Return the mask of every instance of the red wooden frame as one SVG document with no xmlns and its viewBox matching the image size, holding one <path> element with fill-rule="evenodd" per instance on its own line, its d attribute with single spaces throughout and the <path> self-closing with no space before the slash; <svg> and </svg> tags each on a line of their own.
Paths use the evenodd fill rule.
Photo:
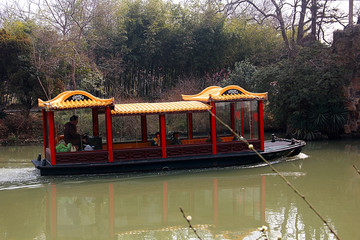
<svg viewBox="0 0 360 240">
<path fill-rule="evenodd" d="M 245 135 L 244 120 L 244 113 L 243 106 L 243 102 L 241 102 L 241 122 L 242 130 L 241 128 L 242 133 L 242 137 L 246 136 Z"/>
<path fill-rule="evenodd" d="M 214 155 L 217 154 L 216 136 L 216 120 L 214 116 L 212 114 L 211 116 L 211 129 L 212 145 L 213 153 Z M 210 105 L 211 103 L 212 108 L 211 110 L 214 115 L 216 115 L 215 104 L 215 102 L 211 102 Z"/>
<path fill-rule="evenodd" d="M 263 150 L 264 152 L 264 139 L 265 141 L 264 133 L 264 129 L 263 108 L 263 101 L 259 101 L 258 103 L 259 121 L 259 137 L 261 144 L 260 148 L 262 152 Z"/>
<path fill-rule="evenodd" d="M 49 131 L 50 153 L 50 159 L 51 165 L 55 165 L 56 164 L 55 155 L 55 137 L 54 120 L 54 113 L 53 111 L 49 111 L 48 113 L 49 127 Z"/>
<path fill-rule="evenodd" d="M 233 142 L 227 142 L 217 143 L 216 120 L 214 116 L 210 115 L 211 131 L 211 145 L 197 144 L 174 146 L 167 146 L 166 135 L 166 123 L 165 114 L 160 114 L 159 119 L 161 144 L 161 148 L 157 148 L 149 147 L 133 149 L 124 149 L 116 152 L 114 157 L 111 108 L 107 107 L 105 111 L 107 151 L 92 151 L 88 153 L 82 152 L 70 153 L 60 153 L 56 154 L 55 147 L 55 133 L 54 112 L 50 111 L 42 110 L 44 145 L 45 158 L 53 165 L 58 164 L 82 162 L 105 162 L 124 161 L 126 155 L 128 159 L 141 159 L 156 158 L 160 157 L 165 158 L 169 157 L 184 156 L 204 154 L 214 154 L 230 152 L 245 151 L 246 149 L 242 144 Z M 263 101 L 258 101 L 258 116 L 259 120 L 258 125 L 259 129 L 258 132 L 259 140 L 253 141 L 255 148 L 264 151 L 264 138 Z M 95 136 L 99 136 L 99 122 L 98 118 L 99 108 L 92 108 L 93 132 Z M 146 115 L 141 115 L 142 137 L 142 142 L 147 142 L 147 126 Z M 193 132 L 192 113 L 187 113 L 188 129 L 188 138 L 193 140 Z M 234 131 L 236 129 L 235 118 L 235 102 L 230 103 L 231 126 Z M 241 110 L 242 134 L 244 137 L 244 115 L 243 102 L 241 102 Z M 216 114 L 215 102 L 211 101 L 210 104 L 212 108 L 211 110 L 214 115 Z M 128 155 L 131 153 L 134 154 L 134 157 Z M 119 159 L 119 154 L 124 154 Z"/>
<path fill-rule="evenodd" d="M 167 157 L 166 150 L 166 131 L 165 116 L 166 115 L 162 114 L 160 116 L 159 114 L 160 120 L 160 130 L 161 140 L 162 154 L 162 158 L 166 158 Z"/>
</svg>

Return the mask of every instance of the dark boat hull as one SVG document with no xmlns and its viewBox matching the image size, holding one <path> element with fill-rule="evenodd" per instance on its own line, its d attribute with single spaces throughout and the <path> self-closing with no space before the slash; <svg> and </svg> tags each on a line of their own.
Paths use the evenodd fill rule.
<svg viewBox="0 0 360 240">
<path fill-rule="evenodd" d="M 88 174 L 122 173 L 133 172 L 155 172 L 167 170 L 210 168 L 236 166 L 248 166 L 264 162 L 255 152 L 247 151 L 246 152 L 193 156 L 173 157 L 164 159 L 160 158 L 158 159 L 144 160 L 122 161 L 110 163 L 86 163 L 50 165 L 46 160 L 32 160 L 35 167 L 40 170 L 40 174 L 44 176 L 49 175 L 65 175 Z M 288 141 L 280 141 L 285 143 L 280 145 L 278 140 L 277 144 L 269 142 L 265 142 L 265 151 L 259 153 L 267 160 L 270 161 L 285 157 L 290 157 L 299 154 L 304 146 L 306 145 L 305 142 L 299 141 L 291 145 Z"/>
</svg>

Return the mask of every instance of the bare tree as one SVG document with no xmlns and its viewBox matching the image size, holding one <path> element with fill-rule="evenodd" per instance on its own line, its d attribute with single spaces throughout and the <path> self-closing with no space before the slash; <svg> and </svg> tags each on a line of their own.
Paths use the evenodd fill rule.
<svg viewBox="0 0 360 240">
<path fill-rule="evenodd" d="M 300 45 L 309 40 L 324 40 L 325 33 L 324 29 L 330 24 L 337 22 L 342 24 L 346 18 L 346 14 L 341 12 L 335 8 L 330 8 L 327 0 L 322 1 L 316 0 L 267 0 L 263 1 L 257 0 L 229 0 L 222 6 L 224 6 L 222 10 L 229 16 L 234 16 L 234 13 L 241 12 L 246 14 L 251 21 L 255 21 L 261 24 L 267 21 L 272 23 L 276 29 L 280 31 L 286 48 L 290 57 L 294 53 L 296 45 Z"/>
<path fill-rule="evenodd" d="M 63 52 L 68 58 L 71 65 L 71 83 L 74 90 L 76 89 L 76 73 L 77 63 L 82 61 L 82 59 L 85 55 L 83 53 L 84 40 L 83 37 L 92 20 L 96 17 L 96 9 L 98 4 L 98 0 L 43 0 L 43 4 L 38 5 L 40 17 L 41 17 L 43 21 L 53 27 L 53 29 L 61 34 L 61 40 L 63 44 Z"/>
</svg>

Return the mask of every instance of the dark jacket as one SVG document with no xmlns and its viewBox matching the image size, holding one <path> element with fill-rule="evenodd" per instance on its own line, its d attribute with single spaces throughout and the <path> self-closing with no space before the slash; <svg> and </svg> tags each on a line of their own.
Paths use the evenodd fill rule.
<svg viewBox="0 0 360 240">
<path fill-rule="evenodd" d="M 64 125 L 64 140 L 66 144 L 69 143 L 73 143 L 71 144 L 79 146 L 81 141 L 80 136 L 77 132 L 77 130 L 76 125 L 75 125 L 70 122 L 69 122 Z"/>
</svg>

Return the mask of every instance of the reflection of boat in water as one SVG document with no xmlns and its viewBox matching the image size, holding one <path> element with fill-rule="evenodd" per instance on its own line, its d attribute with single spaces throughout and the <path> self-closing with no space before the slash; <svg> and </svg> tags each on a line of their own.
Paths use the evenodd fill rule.
<svg viewBox="0 0 360 240">
<path fill-rule="evenodd" d="M 8 188 L 0 192 L 2 203 L 0 210 L 3 216 L 1 224 L 1 232 L 6 233 L 7 239 L 145 239 L 174 239 L 170 236 L 178 236 L 175 239 L 190 239 L 195 235 L 187 228 L 187 224 L 179 210 L 181 206 L 187 215 L 191 215 L 193 225 L 204 239 L 218 239 L 218 235 L 230 236 L 222 239 L 235 239 L 240 236 L 253 236 L 253 232 L 258 233 L 257 228 L 265 224 L 271 218 L 282 214 L 281 210 L 274 208 L 286 198 L 281 187 L 276 186 L 280 180 L 272 175 L 268 176 L 271 171 L 267 168 L 253 168 L 245 169 L 230 168 L 219 170 L 199 170 L 166 172 L 156 175 L 150 173 L 91 176 L 71 176 L 51 178 L 42 178 L 33 173 L 37 180 L 29 181 L 25 179 L 12 188 Z M 286 170 L 298 177 L 301 170 L 298 167 L 302 161 L 285 162 L 283 166 L 291 166 Z M 22 226 L 23 231 L 18 231 L 18 226 Z"/>
<path fill-rule="evenodd" d="M 250 151 L 246 143 L 236 138 L 233 132 L 237 132 L 243 137 L 268 160 L 276 159 L 285 156 L 298 155 L 306 143 L 302 141 L 279 140 L 273 141 L 265 141 L 264 134 L 263 107 L 263 100 L 267 100 L 267 93 L 251 93 L 237 86 L 230 86 L 223 88 L 212 86 L 195 95 L 183 95 L 183 101 L 176 102 L 152 103 L 114 104 L 114 99 L 100 99 L 82 91 L 67 91 L 46 102 L 39 100 L 39 107 L 43 108 L 44 142 L 45 159 L 32 160 L 35 167 L 40 170 L 41 175 L 51 175 L 148 171 L 158 171 L 172 169 L 206 168 L 256 164 L 262 161 L 254 152 Z M 82 145 L 77 152 L 57 152 L 55 147 L 59 138 L 55 126 L 54 113 L 58 111 L 70 110 L 72 109 L 86 109 L 91 110 L 93 135 L 88 140 L 92 151 L 84 151 Z M 103 136 L 99 130 L 99 114 L 105 114 L 105 130 Z M 215 113 L 231 127 L 232 131 L 217 122 L 215 118 Z M 154 141 L 152 136 L 155 132 L 159 132 L 158 139 Z M 130 136 L 123 137 L 130 132 Z"/>
<path fill-rule="evenodd" d="M 210 176 L 206 173 L 201 173 L 194 177 L 169 178 L 165 181 L 159 181 L 158 177 L 123 182 L 119 181 L 106 183 L 84 183 L 68 186 L 64 184 L 53 184 L 49 186 L 46 203 L 48 224 L 47 229 L 52 238 L 63 239 L 75 238 L 80 233 L 83 240 L 91 236 L 92 240 L 102 236 L 109 236 L 109 239 L 151 239 L 170 239 L 174 234 L 185 239 L 192 234 L 187 227 L 186 221 L 182 217 L 179 206 L 183 208 L 186 213 L 193 216 L 192 224 L 202 236 L 213 236 L 217 234 L 234 234 L 238 236 L 256 230 L 256 226 L 262 226 L 265 220 L 266 176 L 260 176 L 238 177 L 234 175 L 227 176 L 219 174 L 215 177 Z"/>
</svg>

